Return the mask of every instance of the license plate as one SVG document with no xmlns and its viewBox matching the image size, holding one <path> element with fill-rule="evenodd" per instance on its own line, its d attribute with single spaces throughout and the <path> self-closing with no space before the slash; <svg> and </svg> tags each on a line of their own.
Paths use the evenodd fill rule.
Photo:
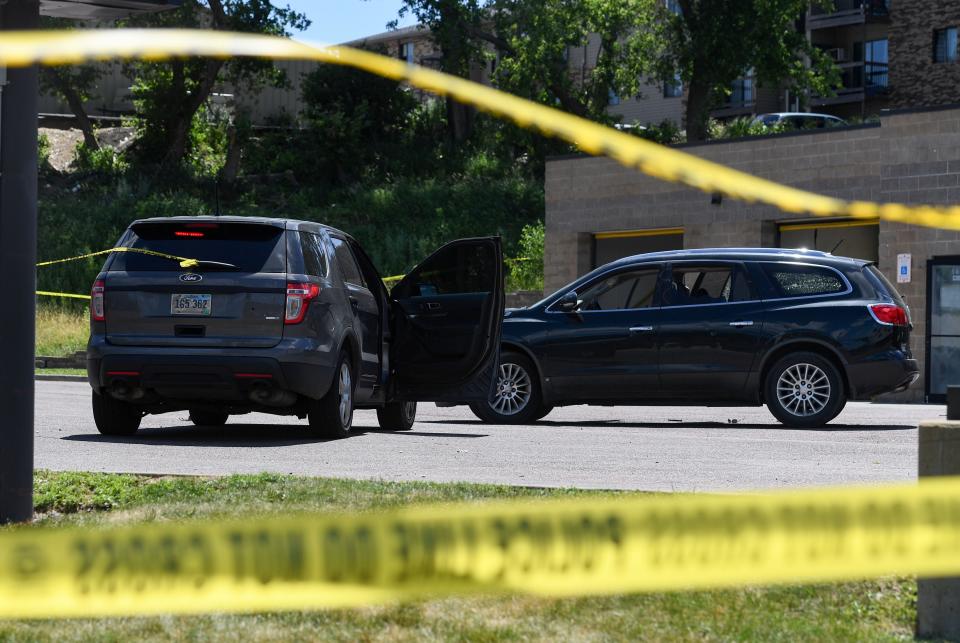
<svg viewBox="0 0 960 643">
<path fill-rule="evenodd" d="M 192 315 L 207 316 L 211 315 L 212 305 L 212 295 L 208 294 L 173 294 L 171 298 L 171 315 Z"/>
</svg>

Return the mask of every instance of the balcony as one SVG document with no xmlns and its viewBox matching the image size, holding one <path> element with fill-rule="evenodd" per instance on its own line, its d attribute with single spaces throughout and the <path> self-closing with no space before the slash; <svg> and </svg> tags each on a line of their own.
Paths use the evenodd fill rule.
<svg viewBox="0 0 960 643">
<path fill-rule="evenodd" d="M 858 103 L 869 99 L 886 95 L 889 90 L 889 63 L 873 62 L 854 62 L 838 65 L 841 72 L 841 87 L 837 88 L 835 96 L 829 97 L 811 96 L 811 106 L 825 106 L 852 103 Z"/>
<path fill-rule="evenodd" d="M 826 7 L 814 5 L 810 11 L 807 22 L 808 28 L 814 30 L 862 24 L 866 22 L 880 22 L 889 20 L 890 4 L 891 0 L 833 0 L 832 5 Z"/>
</svg>

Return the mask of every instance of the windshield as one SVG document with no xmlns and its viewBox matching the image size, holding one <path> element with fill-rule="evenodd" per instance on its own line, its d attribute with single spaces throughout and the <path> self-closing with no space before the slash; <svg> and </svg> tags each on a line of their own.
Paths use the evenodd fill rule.
<svg viewBox="0 0 960 643">
<path fill-rule="evenodd" d="M 282 241 L 284 230 L 278 227 L 260 224 L 197 222 L 140 223 L 132 227 L 120 242 L 121 247 L 137 248 L 200 261 L 199 265 L 189 270 L 208 271 L 212 270 L 253 273 L 281 273 L 286 271 L 285 245 Z M 129 252 L 114 254 L 109 271 L 183 271 L 178 261 L 158 256 Z"/>
</svg>

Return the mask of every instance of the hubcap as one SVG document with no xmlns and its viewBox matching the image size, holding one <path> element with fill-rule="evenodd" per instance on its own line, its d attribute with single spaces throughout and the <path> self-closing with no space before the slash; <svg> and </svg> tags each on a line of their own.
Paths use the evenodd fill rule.
<svg viewBox="0 0 960 643">
<path fill-rule="evenodd" d="M 346 429 L 351 428 L 352 414 L 352 383 L 350 370 L 348 365 L 344 361 L 341 365 L 339 376 L 339 410 L 341 425 Z"/>
<path fill-rule="evenodd" d="M 531 380 L 529 374 L 520 365 L 513 363 L 502 363 L 499 369 L 499 375 L 495 390 L 489 405 L 499 414 L 507 416 L 514 415 L 522 411 L 528 405 L 531 395 Z"/>
<path fill-rule="evenodd" d="M 777 384 L 777 395 L 782 407 L 795 416 L 806 417 L 814 415 L 820 412 L 825 408 L 831 397 L 831 387 L 829 379 L 823 370 L 813 364 L 801 363 L 790 366 L 782 373 Z"/>
</svg>

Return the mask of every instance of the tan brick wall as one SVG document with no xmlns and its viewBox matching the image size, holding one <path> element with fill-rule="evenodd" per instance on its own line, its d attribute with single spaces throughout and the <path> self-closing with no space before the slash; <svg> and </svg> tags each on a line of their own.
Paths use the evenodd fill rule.
<svg viewBox="0 0 960 643">
<path fill-rule="evenodd" d="M 855 128 L 687 147 L 685 151 L 756 175 L 793 186 L 846 199 L 892 201 L 911 203 L 960 204 L 960 109 L 893 114 L 883 117 L 881 127 Z M 589 270 L 592 233 L 605 231 L 684 227 L 684 247 L 776 246 L 776 222 L 797 218 L 769 206 L 745 204 L 725 198 L 721 205 L 712 205 L 708 194 L 646 177 L 604 158 L 578 158 L 551 159 L 546 170 L 546 227 L 545 284 L 549 293 Z M 881 222 L 879 233 L 879 265 L 891 281 L 896 282 L 896 254 L 912 254 L 912 283 L 897 285 L 911 307 L 915 327 L 911 347 L 922 364 L 925 357 L 927 258 L 960 254 L 960 232 Z M 899 399 L 921 400 L 923 392 L 923 380 Z"/>
</svg>

